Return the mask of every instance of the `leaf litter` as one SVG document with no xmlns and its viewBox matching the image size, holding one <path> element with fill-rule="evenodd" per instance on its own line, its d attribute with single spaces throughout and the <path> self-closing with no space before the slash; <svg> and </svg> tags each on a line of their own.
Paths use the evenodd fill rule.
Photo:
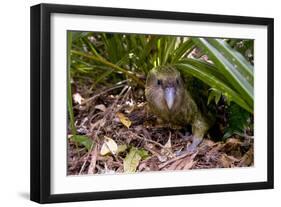
<svg viewBox="0 0 281 207">
<path fill-rule="evenodd" d="M 169 127 L 159 123 L 156 117 L 149 113 L 145 100 L 143 96 L 136 96 L 133 91 L 143 90 L 144 89 L 134 88 L 127 83 L 123 83 L 102 89 L 98 91 L 88 91 L 76 82 L 76 95 L 72 98 L 77 99 L 74 106 L 75 124 L 78 135 L 71 136 L 71 130 L 68 130 L 68 175 L 95 174 L 102 174 L 127 173 L 151 171 L 165 171 L 218 168 L 223 168 L 246 167 L 254 165 L 253 138 L 245 137 L 235 135 L 225 141 L 216 142 L 207 137 L 205 137 L 195 153 L 189 154 L 185 152 L 185 148 L 190 142 L 190 132 L 185 131 Z"/>
</svg>

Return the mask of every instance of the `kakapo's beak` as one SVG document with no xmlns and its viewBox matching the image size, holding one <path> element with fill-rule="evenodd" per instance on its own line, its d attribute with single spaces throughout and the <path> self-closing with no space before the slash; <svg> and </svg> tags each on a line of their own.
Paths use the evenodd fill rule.
<svg viewBox="0 0 281 207">
<path fill-rule="evenodd" d="M 171 109 L 174 103 L 175 99 L 175 88 L 173 87 L 167 87 L 166 89 L 165 87 L 164 95 L 168 108 Z"/>
</svg>

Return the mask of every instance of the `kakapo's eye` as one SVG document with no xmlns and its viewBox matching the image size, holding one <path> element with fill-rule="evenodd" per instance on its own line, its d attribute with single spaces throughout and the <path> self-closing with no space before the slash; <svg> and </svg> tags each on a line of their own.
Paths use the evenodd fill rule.
<svg viewBox="0 0 281 207">
<path fill-rule="evenodd" d="M 162 80 L 157 79 L 159 80 L 157 80 L 157 85 L 162 85 Z"/>
</svg>

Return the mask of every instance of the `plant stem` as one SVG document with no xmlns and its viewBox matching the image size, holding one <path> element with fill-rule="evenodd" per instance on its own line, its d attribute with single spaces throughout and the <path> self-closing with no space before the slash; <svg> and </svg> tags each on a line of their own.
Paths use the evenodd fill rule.
<svg viewBox="0 0 281 207">
<path fill-rule="evenodd" d="M 125 74 L 134 80 L 135 82 L 144 87 L 144 83 L 133 73 L 114 64 L 108 61 L 103 58 L 101 58 L 91 55 L 86 54 L 82 52 L 74 50 L 71 50 L 71 53 L 74 54 L 78 55 L 91 59 L 95 61 L 103 64 L 116 70 Z"/>
<path fill-rule="evenodd" d="M 71 131 L 73 136 L 76 135 L 76 128 L 74 122 L 74 118 L 73 107 L 72 98 L 71 83 L 70 68 L 71 70 L 70 64 L 71 66 L 71 54 L 72 38 L 72 34 L 73 33 L 69 32 L 67 34 L 67 42 L 68 40 L 67 49 L 67 99 L 68 109 L 70 120 L 70 125 Z"/>
</svg>

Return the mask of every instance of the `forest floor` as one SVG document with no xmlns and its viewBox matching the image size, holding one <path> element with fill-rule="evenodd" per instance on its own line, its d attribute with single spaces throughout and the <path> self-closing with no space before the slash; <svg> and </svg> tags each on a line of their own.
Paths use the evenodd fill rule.
<svg viewBox="0 0 281 207">
<path fill-rule="evenodd" d="M 99 90 L 90 90 L 84 86 L 74 83 L 75 87 L 73 97 L 75 124 L 78 136 L 74 139 L 69 128 L 68 135 L 68 175 L 91 174 L 108 174 L 128 172 L 185 170 L 194 169 L 247 167 L 254 165 L 254 160 L 253 139 L 236 135 L 224 141 L 214 141 L 207 135 L 197 149 L 193 154 L 185 152 L 186 147 L 190 144 L 191 132 L 185 129 L 177 129 L 159 124 L 156 117 L 149 113 L 147 108 L 143 89 L 134 89 L 124 81 L 116 85 L 103 88 Z"/>
</svg>

